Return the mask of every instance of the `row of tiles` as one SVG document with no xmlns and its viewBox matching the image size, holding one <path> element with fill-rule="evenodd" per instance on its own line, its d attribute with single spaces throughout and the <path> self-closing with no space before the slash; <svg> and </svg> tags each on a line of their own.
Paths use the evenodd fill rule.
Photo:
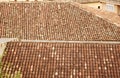
<svg viewBox="0 0 120 78">
<path fill-rule="evenodd" d="M 114 40 L 119 41 L 120 39 L 120 28 L 115 25 L 108 22 L 104 19 L 97 17 L 92 14 L 85 11 L 80 8 L 74 6 L 69 3 L 58 3 L 54 2 L 50 3 L 40 2 L 42 3 L 2 3 L 0 4 L 1 8 L 0 13 L 1 18 L 0 24 L 1 26 L 0 31 L 1 37 L 16 38 L 34 40 Z"/>
<path fill-rule="evenodd" d="M 22 76 L 22 78 L 64 78 L 107 78 L 113 77 L 115 78 L 119 78 L 120 74 L 120 66 L 120 44 L 107 44 L 95 43 L 97 44 L 89 43 L 85 43 L 87 44 L 81 43 L 53 43 L 35 42 L 8 42 L 5 51 L 5 56 L 4 54 L 2 61 L 3 63 L 3 67 L 2 71 L 7 73 L 10 74 L 10 78 L 14 77 L 14 75 L 15 71 L 19 70 L 21 72 Z"/>
</svg>

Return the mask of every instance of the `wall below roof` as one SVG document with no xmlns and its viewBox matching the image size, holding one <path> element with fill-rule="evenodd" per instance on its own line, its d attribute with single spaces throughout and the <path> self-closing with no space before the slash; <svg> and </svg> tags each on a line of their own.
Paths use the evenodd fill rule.
<svg viewBox="0 0 120 78">
<path fill-rule="evenodd" d="M 19 41 L 15 38 L 0 38 L 0 55 L 1 57 L 3 53 L 5 48 L 6 48 L 6 46 L 7 42 L 14 41 Z"/>
<path fill-rule="evenodd" d="M 114 13 L 118 14 L 119 16 L 120 12 L 120 6 L 118 5 L 110 4 L 114 6 Z M 103 10 L 107 10 L 106 7 L 106 3 L 101 3 L 102 5 Z"/>
<path fill-rule="evenodd" d="M 99 5 L 101 10 L 102 8 L 102 4 L 98 2 L 94 3 L 87 3 L 83 5 L 85 5 L 93 8 L 98 9 L 98 7 Z"/>
<path fill-rule="evenodd" d="M 6 43 L 2 44 L 4 43 L 0 43 L 0 55 L 1 57 L 3 53 L 6 46 Z"/>
</svg>

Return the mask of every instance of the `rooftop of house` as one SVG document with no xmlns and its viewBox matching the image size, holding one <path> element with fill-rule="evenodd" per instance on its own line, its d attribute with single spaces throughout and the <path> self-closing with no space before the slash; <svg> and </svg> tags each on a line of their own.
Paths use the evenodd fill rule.
<svg viewBox="0 0 120 78">
<path fill-rule="evenodd" d="M 10 74 L 10 77 L 13 78 L 15 71 L 17 71 L 19 70 L 22 75 L 22 78 L 97 78 L 95 77 L 104 78 L 102 77 L 109 78 L 119 78 L 120 76 L 120 52 L 120 44 L 99 43 L 69 43 L 45 42 L 8 42 L 4 52 L 5 54 L 3 57 L 2 61 L 3 63 L 3 70 L 2 68 L 3 73 L 7 73 Z M 10 65 L 7 67 L 5 66 Z"/>
<path fill-rule="evenodd" d="M 8 74 L 9 78 L 14 78 L 16 71 L 20 71 L 22 78 L 97 78 L 119 78 L 120 76 L 120 39 L 120 18 L 116 15 L 109 12 L 105 12 L 101 10 L 96 10 L 92 8 L 77 3 L 63 2 L 26 2 L 22 3 L 18 2 L 10 2 L 6 3 L 2 2 L 4 3 L 0 3 L 0 43 L 7 43 L 4 48 L 2 61 L 3 65 L 2 70 L 3 74 Z M 20 39 L 22 41 L 15 41 Z"/>
<path fill-rule="evenodd" d="M 15 2 L 17 3 L 0 3 L 0 28 L 1 26 L 0 32 L 0 36 L 6 38 L 16 38 L 30 40 L 57 40 L 76 41 L 120 41 L 120 29 L 119 25 L 111 22 L 106 19 L 96 15 L 89 11 L 87 8 L 87 10 L 83 9 L 85 8 L 79 7 L 75 3 L 73 4 L 69 2 L 46 2 L 42 2 L 24 3 L 19 3 Z"/>
</svg>

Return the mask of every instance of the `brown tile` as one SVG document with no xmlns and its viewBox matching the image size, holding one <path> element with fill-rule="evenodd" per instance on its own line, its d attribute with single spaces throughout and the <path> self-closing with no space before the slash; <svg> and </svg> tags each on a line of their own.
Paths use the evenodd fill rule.
<svg viewBox="0 0 120 78">
<path fill-rule="evenodd" d="M 102 18 L 100 18 L 94 15 L 90 12 L 88 12 L 82 8 L 76 7 L 76 6 L 69 3 L 65 3 L 49 2 L 36 2 L 34 3 L 0 3 L 0 10 L 1 16 L 0 20 L 1 20 L 0 24 L 2 27 L 1 29 L 0 27 L 0 31 L 2 31 L 2 35 L 0 32 L 1 37 L 13 38 L 17 38 L 31 40 L 68 40 L 81 41 L 79 40 L 86 41 L 107 41 L 119 41 L 120 39 L 120 27 L 118 27 L 115 25 Z"/>
<path fill-rule="evenodd" d="M 5 50 L 6 54 L 2 59 L 3 65 L 3 67 L 2 71 L 5 72 L 9 72 L 10 74 L 14 74 L 15 71 L 20 69 L 20 70 L 22 74 L 22 78 L 54 78 L 52 77 L 57 78 L 104 78 L 102 77 L 109 78 L 119 78 L 120 76 L 119 65 L 120 67 L 120 44 L 107 44 L 95 43 L 97 44 L 89 43 L 55 43 L 37 42 L 9 42 Z M 5 67 L 5 65 L 9 65 L 8 64 L 12 65 L 8 68 Z"/>
</svg>

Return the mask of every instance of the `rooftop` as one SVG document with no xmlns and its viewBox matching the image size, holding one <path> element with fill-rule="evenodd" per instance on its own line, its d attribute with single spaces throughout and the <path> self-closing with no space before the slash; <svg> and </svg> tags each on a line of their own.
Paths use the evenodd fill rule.
<svg viewBox="0 0 120 78">
<path fill-rule="evenodd" d="M 4 3 L 3 1 L 0 5 L 0 44 L 2 43 L 0 47 L 0 54 L 3 50 L 3 56 L 2 61 L 3 65 L 2 70 L 3 74 L 8 74 L 9 78 L 14 78 L 16 71 L 20 71 L 22 78 L 119 78 L 120 76 L 120 24 L 120 20 L 119 22 L 120 17 L 116 15 L 109 12 L 105 12 L 101 10 L 97 10 L 83 5 L 75 2 L 26 2 L 23 3 L 19 2 L 10 2 Z"/>
<path fill-rule="evenodd" d="M 1 37 L 8 38 L 16 38 L 30 40 L 54 40 L 79 41 L 120 41 L 120 27 L 113 23 L 112 23 L 105 19 L 95 15 L 81 7 L 77 7 L 74 3 L 73 5 L 69 2 L 61 3 L 63 2 L 42 2 L 24 3 L 19 3 L 15 2 L 17 3 L 0 3 L 0 23 L 1 27 L 2 27 L 0 31 L 1 33 Z"/>
<path fill-rule="evenodd" d="M 3 70 L 4 74 L 5 72 L 9 73 L 11 78 L 13 78 L 13 75 L 17 69 L 18 70 L 21 72 L 22 76 L 22 78 L 97 78 L 95 77 L 101 78 L 105 77 L 106 78 L 119 78 L 120 76 L 120 66 L 119 68 L 120 62 L 120 44 L 99 43 L 60 43 L 54 42 L 56 43 L 49 42 L 51 43 L 45 42 L 8 42 L 5 51 L 5 55 L 2 60 L 3 62 Z M 10 67 L 6 67 L 6 65 L 10 65 Z"/>
</svg>

